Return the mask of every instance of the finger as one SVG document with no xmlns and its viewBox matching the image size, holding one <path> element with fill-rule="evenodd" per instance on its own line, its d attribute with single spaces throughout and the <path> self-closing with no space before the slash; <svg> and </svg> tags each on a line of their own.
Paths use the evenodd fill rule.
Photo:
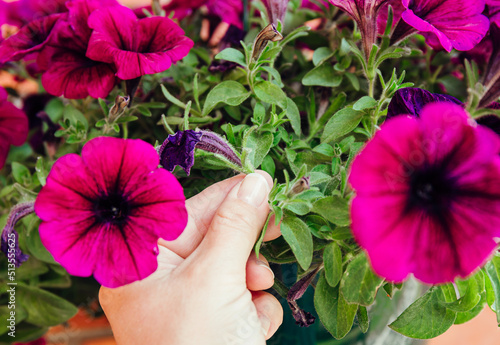
<svg viewBox="0 0 500 345">
<path fill-rule="evenodd" d="M 263 256 L 264 255 L 259 255 L 259 260 L 253 251 L 247 262 L 246 271 L 247 284 L 247 288 L 252 291 L 257 291 L 264 290 L 268 289 L 272 287 L 274 283 L 274 274 L 269 265 L 267 261 Z"/>
<path fill-rule="evenodd" d="M 272 185 L 272 180 L 268 173 L 262 172 L 248 174 L 243 181 L 233 188 L 217 211 L 205 236 L 197 251 L 197 256 L 202 256 L 200 262 L 211 267 L 225 267 L 236 274 L 245 274 L 246 263 L 258 236 L 269 214 L 268 195 Z"/>
<path fill-rule="evenodd" d="M 281 232 L 280 228 L 281 224 L 281 220 L 276 226 L 275 221 L 275 215 L 272 215 L 267 228 L 266 233 L 264 236 L 264 241 L 267 242 L 275 239 L 281 236 Z"/>
<path fill-rule="evenodd" d="M 257 310 L 257 313 L 262 325 L 263 330 L 266 335 L 266 340 L 272 337 L 282 323 L 283 321 L 283 309 L 280 303 L 274 296 L 266 292 L 260 291 L 258 292 L 253 292 L 252 295 L 253 302 Z"/>
<path fill-rule="evenodd" d="M 225 199 L 227 195 L 238 183 L 242 181 L 245 175 L 238 175 L 215 184 L 207 188 L 202 192 L 186 201 L 186 207 L 189 215 L 187 227 L 182 234 L 174 241 L 159 240 L 159 244 L 169 249 L 183 258 L 188 257 L 197 247 L 202 240 L 211 222 L 216 211 Z"/>
</svg>

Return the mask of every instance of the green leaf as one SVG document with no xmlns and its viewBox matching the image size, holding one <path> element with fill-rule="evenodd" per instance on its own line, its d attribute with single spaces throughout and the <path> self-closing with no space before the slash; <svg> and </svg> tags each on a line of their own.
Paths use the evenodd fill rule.
<svg viewBox="0 0 500 345">
<path fill-rule="evenodd" d="M 290 123 L 296 135 L 300 135 L 301 133 L 301 122 L 300 113 L 298 108 L 296 104 L 291 98 L 287 98 L 286 116 L 290 121 Z"/>
<path fill-rule="evenodd" d="M 493 258 L 484 266 L 485 271 L 490 281 L 492 290 L 494 294 L 496 306 L 497 322 L 500 328 L 500 308 L 498 308 L 498 303 L 500 303 L 500 254 L 497 252 Z"/>
<path fill-rule="evenodd" d="M 273 104 L 277 105 L 284 110 L 288 109 L 288 103 L 286 95 L 280 87 L 270 82 L 266 81 L 263 81 L 256 84 L 254 88 L 255 93 L 258 98 L 262 101 L 266 103 Z"/>
<path fill-rule="evenodd" d="M 354 304 L 348 304 L 340 292 L 339 286 L 335 287 L 331 287 L 326 280 L 324 273 L 322 273 L 317 284 L 314 296 L 314 304 L 320 320 L 327 330 L 331 333 L 334 338 L 339 339 L 345 337 L 352 327 L 358 306 Z"/>
<path fill-rule="evenodd" d="M 152 113 L 150 109 L 142 105 L 140 105 L 135 109 L 138 109 L 136 110 L 144 116 L 149 117 L 153 116 L 152 115 Z"/>
<path fill-rule="evenodd" d="M 331 242 L 325 249 L 323 255 L 324 264 L 325 276 L 329 285 L 333 287 L 338 285 L 342 277 L 343 272 L 342 265 L 342 253 L 340 247 L 335 242 Z"/>
<path fill-rule="evenodd" d="M 422 339 L 430 339 L 442 334 L 452 326 L 456 318 L 456 313 L 446 308 L 441 302 L 444 298 L 442 291 L 439 287 L 431 287 L 428 292 L 413 303 L 392 323 L 388 326 L 395 331 L 411 338 Z"/>
<path fill-rule="evenodd" d="M 121 123 L 119 124 L 123 123 L 132 122 L 138 120 L 138 117 L 134 116 L 122 116 L 116 122 L 116 123 Z M 147 109 L 146 107 L 145 109 Z"/>
<path fill-rule="evenodd" d="M 256 131 L 257 130 L 252 130 L 250 134 L 246 136 L 244 144 L 244 149 L 250 149 L 248 154 L 248 158 L 251 161 L 254 168 L 258 168 L 262 163 L 265 158 L 269 152 L 272 146 L 274 138 L 273 134 L 269 132 L 265 132 L 261 133 Z"/>
<path fill-rule="evenodd" d="M 378 103 L 376 100 L 371 97 L 367 96 L 365 96 L 360 99 L 353 105 L 353 109 L 357 111 L 362 111 L 366 109 L 370 109 L 375 107 Z"/>
<path fill-rule="evenodd" d="M 31 174 L 28 168 L 25 166 L 19 163 L 15 162 L 13 162 L 11 166 L 12 166 L 12 174 L 16 182 L 23 185 L 25 184 L 29 184 L 29 183 L 31 179 Z"/>
<path fill-rule="evenodd" d="M 301 202 L 292 202 L 287 204 L 284 208 L 296 214 L 301 216 L 305 215 L 309 213 L 312 207 L 311 203 L 307 202 L 299 201 Z"/>
<path fill-rule="evenodd" d="M 246 63 L 244 54 L 240 51 L 236 49 L 232 48 L 227 48 L 215 56 L 215 59 L 220 59 L 228 61 L 234 62 L 242 66 L 247 66 Z"/>
<path fill-rule="evenodd" d="M 365 253 L 361 252 L 349 263 L 343 276 L 340 286 L 342 292 L 346 300 L 350 303 L 354 303 L 366 306 L 373 304 L 379 287 L 383 284 L 383 279 L 375 275 L 375 274 L 371 268 Z"/>
<path fill-rule="evenodd" d="M 485 276 L 485 285 L 486 301 L 488 305 L 493 312 L 496 312 L 498 308 L 497 307 L 498 304 L 495 299 L 495 292 L 492 285 L 490 278 L 486 275 Z"/>
<path fill-rule="evenodd" d="M 175 105 L 183 109 L 187 106 L 186 105 L 175 97 L 175 96 L 172 95 L 164 85 L 161 85 L 161 88 L 165 98 Z"/>
<path fill-rule="evenodd" d="M 87 120 L 85 116 L 82 112 L 70 105 L 67 105 L 64 109 L 64 119 L 68 119 L 72 125 L 76 127 L 78 123 L 84 124 L 83 125 L 85 130 L 87 131 L 89 127 L 88 121 Z"/>
<path fill-rule="evenodd" d="M 359 306 L 356 316 L 357 316 L 358 323 L 361 331 L 365 334 L 368 330 L 369 326 L 369 319 L 366 307 L 362 306 Z"/>
<path fill-rule="evenodd" d="M 38 259 L 44 262 L 52 264 L 56 264 L 56 262 L 51 254 L 47 250 L 40 240 L 39 231 L 35 230 L 30 233 L 30 235 L 26 237 L 26 244 L 28 248 L 30 253 Z"/>
<path fill-rule="evenodd" d="M 321 64 L 332 57 L 333 57 L 334 53 L 330 48 L 326 47 L 320 47 L 314 51 L 313 58 L 313 62 L 314 66 L 317 66 Z"/>
<path fill-rule="evenodd" d="M 52 121 L 56 123 L 62 118 L 64 111 L 64 105 L 61 98 L 53 98 L 53 99 L 49 101 L 45 107 L 45 111 Z"/>
<path fill-rule="evenodd" d="M 251 93 L 247 91 L 243 85 L 237 82 L 233 81 L 224 81 L 213 88 L 209 93 L 206 99 L 202 113 L 204 117 L 211 112 L 219 103 L 224 103 L 233 106 L 237 106 L 244 102 L 250 95 Z"/>
<path fill-rule="evenodd" d="M 335 72 L 332 66 L 328 61 L 326 63 L 314 68 L 305 75 L 302 80 L 302 84 L 306 86 L 315 86 L 332 87 L 336 87 L 340 85 L 342 81 L 342 76 L 335 73 Z"/>
<path fill-rule="evenodd" d="M 78 312 L 78 308 L 69 302 L 47 291 L 33 287 L 21 285 L 16 286 L 18 302 L 24 307 L 28 313 L 27 322 L 39 326 L 52 326 L 60 324 L 68 320 Z"/>
<path fill-rule="evenodd" d="M 274 179 L 275 172 L 276 168 L 275 163 L 271 156 L 266 156 L 263 161 L 261 165 L 261 169 L 265 171 L 270 174 L 270 176 Z"/>
<path fill-rule="evenodd" d="M 334 141 L 347 134 L 353 131 L 359 124 L 363 116 L 363 112 L 357 111 L 353 109 L 349 108 L 344 108 L 336 113 L 327 123 L 321 137 L 321 142 L 329 142 Z"/>
<path fill-rule="evenodd" d="M 350 220 L 349 207 L 347 201 L 338 196 L 329 196 L 314 202 L 312 212 L 319 214 L 329 221 L 333 223 L 338 226 L 344 227 L 350 225 Z"/>
<path fill-rule="evenodd" d="M 297 260 L 300 265 L 304 270 L 308 269 L 312 261 L 313 251 L 313 242 L 312 235 L 307 225 L 301 219 L 291 216 L 285 216 L 282 221 L 281 227 L 281 231 L 284 238 L 289 245 Z"/>
<path fill-rule="evenodd" d="M 46 178 L 48 174 L 48 173 L 46 170 L 43 157 L 39 156 L 37 159 L 35 170 L 36 170 L 37 177 L 42 187 L 45 186 L 46 182 Z"/>
<path fill-rule="evenodd" d="M 474 308 L 480 301 L 482 292 L 484 292 L 484 279 L 483 274 L 480 270 L 479 272 L 466 280 L 457 280 L 456 283 L 462 297 L 455 301 L 443 304 L 449 309 L 456 312 L 465 312 L 470 310 Z"/>
</svg>

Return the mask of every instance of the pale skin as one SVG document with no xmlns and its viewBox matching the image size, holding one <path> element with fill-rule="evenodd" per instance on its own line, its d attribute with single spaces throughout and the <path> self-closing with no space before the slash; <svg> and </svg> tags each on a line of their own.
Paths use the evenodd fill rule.
<svg viewBox="0 0 500 345">
<path fill-rule="evenodd" d="M 116 289 L 100 288 L 100 302 L 111 324 L 118 345 L 138 344 L 173 345 L 195 344 L 214 345 L 236 344 L 255 345 L 262 344 L 274 334 L 283 321 L 283 311 L 278 299 L 264 291 L 273 285 L 274 276 L 263 256 L 256 258 L 253 247 L 269 213 L 267 197 L 272 185 L 272 179 L 267 173 L 259 171 L 246 177 L 242 175 L 231 178 L 214 185 L 186 202 L 189 218 L 187 228 L 177 240 L 170 242 L 159 240 L 158 270 L 146 279 Z M 264 236 L 267 241 L 280 236 L 279 227 L 272 224 Z"/>
</svg>

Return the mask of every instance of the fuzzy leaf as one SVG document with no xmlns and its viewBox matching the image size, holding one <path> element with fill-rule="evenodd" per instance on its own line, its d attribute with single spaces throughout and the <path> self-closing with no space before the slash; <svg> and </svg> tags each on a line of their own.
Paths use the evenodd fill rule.
<svg viewBox="0 0 500 345">
<path fill-rule="evenodd" d="M 282 221 L 281 227 L 281 231 L 284 238 L 290 246 L 298 262 L 303 269 L 307 270 L 312 262 L 313 250 L 313 242 L 312 235 L 307 225 L 301 219 L 291 216 L 285 216 Z"/>
<path fill-rule="evenodd" d="M 363 112 L 358 111 L 350 108 L 344 108 L 336 113 L 327 123 L 321 137 L 321 143 L 327 142 L 326 143 L 334 141 L 351 132 L 359 125 L 363 116 Z"/>
<path fill-rule="evenodd" d="M 202 113 L 204 117 L 209 114 L 219 103 L 224 103 L 233 106 L 237 106 L 244 102 L 250 95 L 250 92 L 247 91 L 243 85 L 237 82 L 233 81 L 223 81 L 223 82 L 214 87 L 209 93 L 206 99 Z"/>
</svg>

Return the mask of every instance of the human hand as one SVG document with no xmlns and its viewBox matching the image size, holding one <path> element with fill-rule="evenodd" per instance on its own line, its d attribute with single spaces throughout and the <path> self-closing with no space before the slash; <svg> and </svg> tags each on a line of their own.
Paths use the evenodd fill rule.
<svg viewBox="0 0 500 345">
<path fill-rule="evenodd" d="M 278 300 L 268 293 L 261 291 L 272 287 L 274 276 L 262 254 L 258 261 L 252 249 L 269 213 L 267 197 L 272 185 L 272 178 L 265 171 L 246 176 L 240 175 L 214 185 L 186 202 L 189 218 L 188 224 L 183 234 L 174 242 L 159 240 L 158 270 L 148 278 L 116 289 L 101 288 L 100 302 L 110 322 L 117 342 L 121 345 L 133 344 L 176 345 L 191 344 L 216 345 L 227 344 L 263 344 L 275 333 L 282 321 L 283 311 Z M 270 240 L 279 236 L 279 229 L 271 221 L 264 240 Z"/>
</svg>

